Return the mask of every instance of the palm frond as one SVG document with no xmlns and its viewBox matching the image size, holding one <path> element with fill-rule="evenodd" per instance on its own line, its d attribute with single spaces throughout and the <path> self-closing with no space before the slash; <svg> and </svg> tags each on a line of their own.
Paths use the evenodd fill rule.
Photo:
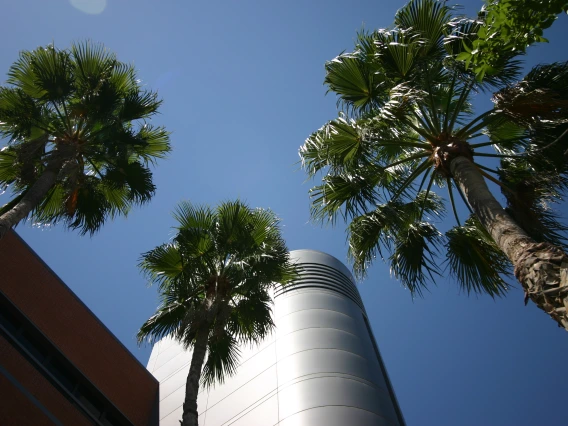
<svg viewBox="0 0 568 426">
<path fill-rule="evenodd" d="M 311 207 L 312 217 L 316 220 L 328 220 L 333 223 L 340 212 L 344 218 L 356 216 L 366 211 L 369 204 L 377 202 L 381 199 L 380 195 L 377 191 L 377 187 L 380 181 L 388 179 L 388 172 L 374 167 L 359 168 L 357 175 L 341 174 L 337 175 L 328 175 L 323 178 L 323 184 L 310 189 L 310 197 L 312 201 Z"/>
<path fill-rule="evenodd" d="M 400 280 L 403 285 L 410 290 L 412 295 L 422 295 L 423 290 L 427 288 L 428 283 L 435 283 L 434 275 L 440 275 L 440 269 L 436 261 L 435 257 L 441 246 L 442 240 L 441 235 L 437 229 L 430 223 L 424 222 L 416 222 L 406 226 L 397 234 L 393 252 L 389 258 L 391 268 L 391 272 L 396 279 Z"/>
<path fill-rule="evenodd" d="M 493 148 L 499 153 L 513 155 L 524 151 L 527 147 L 530 134 L 525 126 L 521 126 L 504 116 L 497 116 L 492 120 L 486 124 L 484 132 L 493 144 Z"/>
<path fill-rule="evenodd" d="M 504 253 L 498 248 L 493 240 L 473 215 L 461 226 L 456 226 L 446 233 L 446 265 L 451 277 L 455 279 L 460 287 L 467 293 L 487 294 L 493 297 L 505 295 L 509 287 L 503 277 L 511 274 L 511 265 Z"/>
<path fill-rule="evenodd" d="M 5 187 L 10 184 L 14 182 L 18 177 L 18 171 L 17 167 L 18 157 L 17 152 L 14 148 L 10 147 L 5 147 L 0 150 L 0 186 Z"/>
<path fill-rule="evenodd" d="M 181 324 L 183 324 L 186 314 L 187 309 L 184 304 L 177 301 L 174 301 L 170 303 L 165 303 L 161 305 L 156 313 L 145 322 L 137 333 L 137 340 L 139 344 L 144 342 L 153 343 L 161 339 L 166 336 L 178 333 Z"/>
<path fill-rule="evenodd" d="M 231 335 L 223 330 L 218 332 L 214 332 L 210 335 L 208 343 L 208 355 L 201 374 L 201 383 L 207 389 L 216 383 L 223 383 L 224 379 L 235 374 L 237 370 L 240 351 L 237 340 Z"/>
<path fill-rule="evenodd" d="M 71 57 L 67 51 L 56 49 L 52 44 L 44 48 L 38 48 L 31 52 L 25 51 L 20 53 L 20 57 L 11 67 L 8 73 L 8 77 L 7 82 L 19 88 L 30 97 L 46 102 L 58 102 L 66 98 L 73 92 L 74 88 Z"/>
<path fill-rule="evenodd" d="M 410 29 L 419 35 L 420 39 L 425 41 L 421 56 L 431 56 L 433 50 L 441 50 L 443 43 L 443 38 L 446 32 L 447 25 L 451 18 L 451 8 L 447 6 L 445 2 L 433 0 L 412 0 L 396 12 L 394 24 L 399 28 L 404 29 Z"/>
<path fill-rule="evenodd" d="M 124 208 L 115 203 L 120 210 L 126 211 L 131 203 L 142 204 L 147 202 L 151 199 L 155 192 L 155 186 L 152 180 L 152 172 L 140 162 L 134 161 L 132 162 L 122 162 L 107 168 L 101 180 L 105 188 L 114 189 L 126 189 L 126 197 L 120 197 L 124 202 Z"/>
<path fill-rule="evenodd" d="M 169 141 L 169 137 L 170 133 L 163 127 L 155 127 L 148 124 L 144 124 L 140 128 L 135 136 L 137 143 L 133 143 L 131 146 L 132 151 L 139 157 L 144 160 L 146 164 L 150 163 L 154 164 L 156 160 L 165 158 L 171 149 Z"/>
<path fill-rule="evenodd" d="M 552 209 L 552 205 L 562 201 L 562 195 L 568 188 L 568 176 L 564 173 L 559 173 L 554 164 L 542 156 L 536 161 L 530 161 L 525 158 L 507 159 L 502 160 L 500 171 L 500 180 L 513 191 L 502 191 L 507 200 L 507 211 L 520 226 L 534 239 L 540 242 L 544 241 L 568 248 L 568 227 L 561 223 L 559 214 Z"/>
<path fill-rule="evenodd" d="M 362 278 L 366 275 L 366 270 L 375 258 L 379 256 L 384 260 L 382 248 L 391 249 L 397 234 L 403 225 L 402 210 L 400 203 L 388 203 L 377 206 L 375 210 L 355 218 L 351 222 L 348 227 L 348 238 L 349 244 L 348 257 L 353 266 L 355 275 Z"/>
<path fill-rule="evenodd" d="M 118 63 L 116 55 L 103 45 L 89 41 L 85 41 L 72 44 L 70 50 L 74 64 L 74 72 L 77 83 L 77 85 L 82 93 L 97 93 L 103 83 L 109 79 Z"/>
<path fill-rule="evenodd" d="M 554 126 L 568 122 L 568 66 L 568 62 L 537 65 L 526 75 L 524 79 L 513 86 L 507 87 L 494 94 L 493 99 L 495 106 L 509 116 L 515 122 L 528 126 L 543 125 Z"/>
<path fill-rule="evenodd" d="M 418 69 L 419 57 L 422 51 L 427 48 L 428 42 L 420 38 L 420 35 L 412 31 L 412 29 L 381 30 L 376 31 L 377 58 L 380 62 L 386 76 L 392 81 L 399 82 L 412 76 Z"/>
<path fill-rule="evenodd" d="M 366 145 L 360 128 L 355 121 L 345 119 L 340 117 L 328 123 L 308 138 L 300 149 L 299 153 L 302 161 L 303 168 L 312 176 L 323 169 L 329 166 L 333 170 L 340 170 L 344 167 L 349 167 L 365 160 L 366 156 L 370 155 Z"/>
<path fill-rule="evenodd" d="M 338 95 L 338 106 L 342 106 L 346 108 L 347 112 L 352 111 L 368 111 L 378 105 L 384 97 L 385 85 L 384 78 L 376 72 L 376 67 L 368 60 L 369 56 L 369 52 L 354 51 L 356 52 L 342 54 L 325 64 L 326 75 L 324 82 L 328 87 L 328 92 L 331 91 Z"/>
<path fill-rule="evenodd" d="M 465 51 L 468 46 L 473 46 L 473 41 L 477 39 L 477 33 L 483 22 L 478 19 L 473 19 L 459 16 L 448 20 L 448 23 L 444 39 L 444 46 L 449 56 L 453 58 Z"/>
<path fill-rule="evenodd" d="M 70 228 L 78 230 L 81 235 L 89 234 L 92 235 L 100 229 L 108 217 L 116 213 L 116 211 L 105 196 L 102 186 L 98 179 L 91 176 L 85 176 L 80 188 L 76 193 L 76 200 L 72 209 L 67 209 L 68 219 L 67 221 Z"/>
<path fill-rule="evenodd" d="M 272 318 L 272 300 L 267 291 L 261 290 L 255 290 L 251 292 L 247 292 L 246 297 L 240 298 L 232 309 L 231 316 L 227 326 L 228 331 L 238 340 L 244 343 L 258 344 L 274 329 L 275 325 Z"/>
<path fill-rule="evenodd" d="M 0 215 L 2 215 L 6 213 L 16 206 L 24 197 L 29 189 L 27 188 L 15 196 L 7 203 L 0 207 Z"/>
<path fill-rule="evenodd" d="M 43 224 L 55 224 L 62 220 L 64 220 L 66 216 L 65 202 L 68 196 L 67 190 L 60 185 L 56 185 L 52 188 L 51 188 L 47 195 L 33 212 L 34 221 Z"/>
<path fill-rule="evenodd" d="M 0 87 L 0 135 L 15 140 L 27 139 L 33 136 L 34 140 L 37 136 L 32 134 L 34 129 L 45 126 L 47 112 L 31 97 L 20 88 L 14 88 Z"/>
<path fill-rule="evenodd" d="M 159 286 L 166 285 L 168 281 L 176 281 L 183 272 L 183 267 L 182 258 L 177 245 L 172 243 L 160 245 L 142 255 L 138 266 L 150 281 L 158 284 Z"/>
<path fill-rule="evenodd" d="M 137 89 L 125 95 L 122 104 L 118 113 L 122 121 L 130 121 L 148 118 L 155 114 L 162 102 L 158 97 L 157 92 L 145 91 L 141 91 Z"/>
</svg>

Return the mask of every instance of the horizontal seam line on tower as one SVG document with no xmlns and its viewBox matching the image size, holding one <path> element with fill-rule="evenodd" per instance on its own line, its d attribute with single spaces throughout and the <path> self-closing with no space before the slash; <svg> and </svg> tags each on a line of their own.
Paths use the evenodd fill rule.
<svg viewBox="0 0 568 426">
<path fill-rule="evenodd" d="M 343 407 L 355 409 L 367 412 L 375 415 L 378 417 L 382 418 L 390 424 L 394 426 L 398 425 L 396 424 L 398 423 L 394 423 L 388 418 L 372 411 L 362 408 L 353 406 L 341 405 L 321 405 L 323 406 L 319 406 L 307 408 L 299 411 L 279 420 L 279 422 L 281 422 L 293 416 L 303 412 L 319 408 L 332 407 Z"/>
<path fill-rule="evenodd" d="M 379 386 L 375 383 L 359 376 L 348 373 L 338 372 L 321 372 L 319 373 L 311 373 L 304 375 L 300 376 L 289 381 L 284 384 L 279 386 L 278 389 L 289 387 L 304 381 L 325 378 L 336 378 L 355 381 L 366 385 L 372 388 L 380 391 L 386 393 L 386 395 L 390 397 L 389 391 Z M 309 376 L 313 376 L 315 375 L 324 375 L 322 376 L 314 377 L 298 380 L 304 377 Z M 350 377 L 343 377 L 348 376 Z"/>
<path fill-rule="evenodd" d="M 294 288 L 288 288 L 277 294 L 275 294 L 275 298 L 291 292 L 296 291 L 302 289 L 311 288 L 315 288 L 324 289 L 338 293 L 343 295 L 354 302 L 356 304 L 364 311 L 364 307 L 362 303 L 362 299 L 359 297 L 355 297 L 347 292 L 342 290 L 341 288 L 335 288 L 331 286 L 327 285 L 320 285 L 317 283 L 312 284 L 310 283 L 305 283 L 298 285 Z"/>
<path fill-rule="evenodd" d="M 352 316 L 338 310 L 325 308 L 304 308 L 306 309 L 301 309 L 296 311 L 290 312 L 284 315 L 277 317 L 276 320 L 279 320 L 288 316 L 295 313 L 300 312 L 314 310 L 324 310 L 332 312 L 336 312 L 340 314 L 348 317 L 356 321 L 356 319 Z"/>
</svg>

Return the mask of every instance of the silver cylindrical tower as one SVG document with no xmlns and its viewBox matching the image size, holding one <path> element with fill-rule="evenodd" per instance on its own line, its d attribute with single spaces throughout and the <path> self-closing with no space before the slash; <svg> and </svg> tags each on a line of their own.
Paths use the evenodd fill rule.
<svg viewBox="0 0 568 426">
<path fill-rule="evenodd" d="M 404 421 L 370 328 L 362 301 L 349 271 L 339 260 L 322 252 L 310 250 L 296 250 L 290 254 L 302 269 L 300 279 L 287 287 L 278 289 L 275 294 L 274 316 L 276 331 L 259 346 L 242 348 L 241 363 L 236 375 L 227 379 L 224 383 L 200 394 L 198 405 L 201 426 L 235 425 L 242 426 L 310 426 L 314 425 L 337 426 L 404 426 Z M 147 367 L 161 381 L 160 426 L 179 425 L 190 356 L 177 343 L 165 338 L 154 347 Z"/>
</svg>

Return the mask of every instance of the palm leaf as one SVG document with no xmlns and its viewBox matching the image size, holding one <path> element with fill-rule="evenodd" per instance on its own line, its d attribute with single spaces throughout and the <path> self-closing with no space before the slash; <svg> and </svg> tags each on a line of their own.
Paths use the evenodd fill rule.
<svg viewBox="0 0 568 426">
<path fill-rule="evenodd" d="M 347 110 L 368 111 L 378 104 L 384 97 L 384 79 L 377 73 L 375 68 L 372 63 L 361 57 L 361 53 L 357 51 L 351 54 L 343 54 L 326 63 L 325 67 L 326 75 L 324 82 L 328 87 L 328 91 L 332 91 L 338 95 L 338 106 L 341 105 L 345 106 Z"/>
<path fill-rule="evenodd" d="M 441 51 L 443 43 L 443 38 L 446 32 L 447 26 L 451 16 L 450 14 L 451 10 L 444 2 L 431 0 L 412 0 L 396 12 L 394 23 L 397 27 L 403 29 L 410 29 L 419 35 L 420 39 L 425 41 L 421 55 L 426 56 L 431 55 L 434 50 Z"/>
<path fill-rule="evenodd" d="M 493 101 L 497 108 L 501 110 L 517 123 L 530 126 L 547 124 L 552 125 L 558 125 L 568 122 L 568 71 L 568 61 L 563 63 L 541 64 L 534 67 L 523 80 L 494 94 Z"/>
<path fill-rule="evenodd" d="M 235 374 L 237 370 L 240 351 L 237 340 L 227 332 L 220 331 L 219 333 L 213 333 L 210 337 L 208 343 L 208 356 L 202 371 L 201 382 L 205 388 L 209 388 L 215 383 L 223 383 L 224 379 Z"/>
<path fill-rule="evenodd" d="M 425 222 L 415 222 L 404 227 L 396 236 L 396 240 L 393 252 L 389 258 L 391 268 L 391 272 L 395 278 L 400 280 L 403 285 L 409 289 L 412 295 L 422 295 L 422 291 L 426 288 L 428 283 L 435 283 L 434 275 L 440 275 L 440 270 L 435 258 L 436 254 L 441 246 L 441 235 L 432 224 Z"/>
<path fill-rule="evenodd" d="M 153 343 L 168 335 L 178 333 L 180 324 L 185 320 L 187 308 L 183 305 L 185 304 L 175 301 L 168 304 L 162 304 L 156 313 L 143 324 L 137 334 L 137 338 L 139 345 L 143 342 Z"/>
<path fill-rule="evenodd" d="M 387 173 L 375 167 L 360 168 L 357 175 L 342 174 L 340 175 L 328 175 L 323 178 L 323 184 L 310 189 L 310 197 L 312 201 L 311 209 L 312 217 L 316 220 L 328 220 L 332 222 L 336 220 L 338 212 L 341 212 L 344 218 L 356 216 L 366 211 L 369 204 L 380 200 L 380 195 L 377 191 L 377 186 L 382 178 L 386 177 Z"/>
<path fill-rule="evenodd" d="M 18 176 L 17 161 L 17 152 L 13 148 L 9 147 L 5 147 L 0 150 L 0 185 L 4 186 L 4 187 L 10 184 L 16 180 Z"/>
<path fill-rule="evenodd" d="M 116 58 L 115 54 L 101 44 L 94 43 L 90 41 L 86 41 L 78 43 L 73 43 L 70 50 L 74 61 L 74 70 L 77 83 L 82 92 L 95 93 L 100 89 L 103 82 L 109 79 L 114 69 L 118 62 Z"/>
<path fill-rule="evenodd" d="M 513 191 L 502 191 L 507 200 L 507 211 L 524 230 L 534 239 L 540 242 L 544 241 L 564 247 L 568 247 L 568 228 L 560 222 L 560 215 L 552 209 L 551 205 L 562 201 L 562 194 L 568 187 L 568 178 L 565 173 L 559 172 L 553 163 L 540 156 L 539 160 L 528 162 L 526 158 L 508 159 L 501 161 L 500 181 Z"/>
<path fill-rule="evenodd" d="M 182 258 L 177 245 L 173 244 L 163 244 L 150 251 L 143 254 L 140 260 L 139 267 L 148 279 L 156 283 L 161 286 L 170 281 L 176 281 L 183 272 L 183 267 Z"/>
<path fill-rule="evenodd" d="M 505 295 L 509 287 L 502 277 L 511 274 L 511 265 L 504 253 L 498 247 L 476 218 L 472 216 L 467 220 L 463 226 L 456 226 L 446 233 L 447 242 L 446 263 L 451 277 L 455 279 L 461 288 L 467 293 L 487 294 L 493 297 Z"/>
</svg>

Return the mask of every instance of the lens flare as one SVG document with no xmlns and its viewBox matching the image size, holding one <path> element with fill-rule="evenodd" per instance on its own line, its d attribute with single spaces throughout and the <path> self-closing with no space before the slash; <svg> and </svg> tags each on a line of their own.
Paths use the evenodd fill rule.
<svg viewBox="0 0 568 426">
<path fill-rule="evenodd" d="M 107 0 L 69 0 L 71 5 L 77 9 L 85 13 L 89 14 L 93 14 L 93 15 L 102 13 L 106 7 Z"/>
</svg>

